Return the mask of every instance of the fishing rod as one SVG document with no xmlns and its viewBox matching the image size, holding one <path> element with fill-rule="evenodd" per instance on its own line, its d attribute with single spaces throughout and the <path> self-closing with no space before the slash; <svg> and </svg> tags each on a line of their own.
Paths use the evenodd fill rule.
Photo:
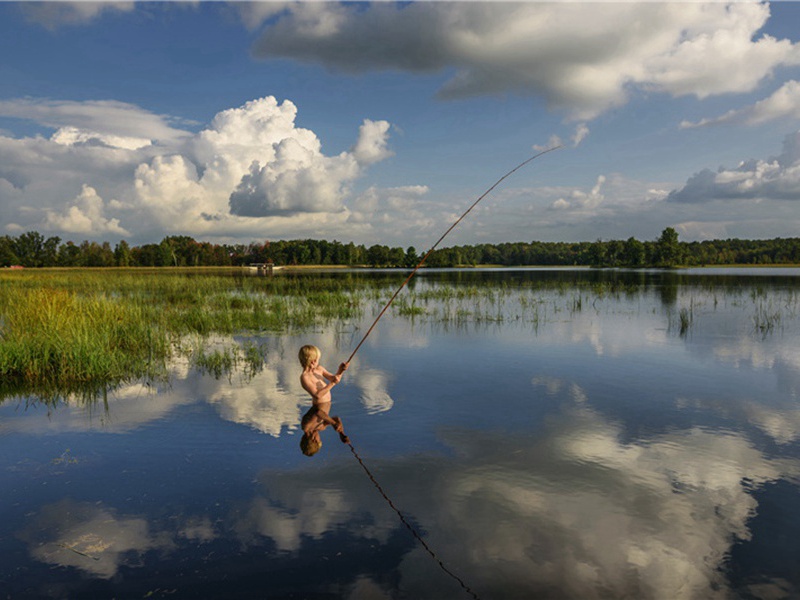
<svg viewBox="0 0 800 600">
<path fill-rule="evenodd" d="M 444 239 L 474 208 L 502 182 L 518 170 L 543 155 L 563 147 L 559 145 L 542 151 L 535 155 L 530 157 L 509 171 L 500 178 L 479 197 L 475 201 L 441 236 L 426 253 L 391 297 L 355 348 L 346 362 L 349 364 L 364 342 L 376 326 L 378 322 L 391 305 L 395 299 L 422 266 L 437 247 Z"/>
<path fill-rule="evenodd" d="M 378 322 L 402 290 L 426 261 L 431 254 L 444 239 L 477 205 L 503 181 L 518 170 L 539 157 L 561 147 L 555 146 L 540 152 L 530 157 L 506 173 L 481 195 L 441 236 L 426 253 L 385 305 L 372 324 L 355 348 L 346 362 L 349 364 L 364 342 L 376 326 Z M 352 453 L 378 491 L 396 513 L 403 524 L 417 540 L 428 554 L 435 560 L 443 571 L 460 585 L 463 590 L 475 600 L 480 600 L 478 594 L 473 590 L 455 573 L 448 568 L 441 559 L 411 524 L 401 511 L 394 504 L 357 452 L 350 439 L 343 431 L 339 431 L 340 440 L 349 447 Z"/>
</svg>

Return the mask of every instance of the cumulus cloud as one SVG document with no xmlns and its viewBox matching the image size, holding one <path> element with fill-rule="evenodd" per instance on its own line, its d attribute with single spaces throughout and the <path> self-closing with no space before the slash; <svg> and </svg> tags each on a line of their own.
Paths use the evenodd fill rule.
<svg viewBox="0 0 800 600">
<path fill-rule="evenodd" d="M 578 147 L 589 134 L 590 130 L 587 124 L 582 122 L 577 125 L 574 132 L 570 138 L 570 142 L 573 147 Z M 534 145 L 533 148 L 538 151 L 543 151 L 563 146 L 564 143 L 560 136 L 553 134 L 545 145 Z"/>
<path fill-rule="evenodd" d="M 362 165 L 368 165 L 384 159 L 391 155 L 387 148 L 389 122 L 365 120 L 360 128 L 358 140 L 350 153 L 343 153 L 334 157 L 326 157 L 321 154 L 319 142 L 315 136 L 286 137 L 274 143 L 271 159 L 262 166 L 258 160 L 254 161 L 230 197 L 231 213 L 242 216 L 267 216 L 308 212 L 336 212 L 342 210 L 342 201 L 347 192 L 347 184 L 358 176 Z"/>
<path fill-rule="evenodd" d="M 136 150 L 142 148 L 151 144 L 151 140 L 143 138 L 135 138 L 104 134 L 92 131 L 84 131 L 74 127 L 62 127 L 49 138 L 55 143 L 67 146 L 90 145 L 95 145 L 132 150 Z"/>
<path fill-rule="evenodd" d="M 570 210 L 593 211 L 601 205 L 604 199 L 602 188 L 606 180 L 606 176 L 600 175 L 597 179 L 596 183 L 591 190 L 587 192 L 577 189 L 572 190 L 571 194 L 566 198 L 562 197 L 556 200 L 550 207 L 554 210 Z"/>
<path fill-rule="evenodd" d="M 47 230 L 81 234 L 110 234 L 124 236 L 130 235 L 130 232 L 120 226 L 119 219 L 105 217 L 104 201 L 92 187 L 84 185 L 74 204 L 63 213 L 58 213 L 54 211 L 47 211 L 46 217 L 43 223 L 43 228 Z"/>
<path fill-rule="evenodd" d="M 586 3 L 463 3 L 425 2 L 404 5 L 381 3 L 363 6 L 328 3 L 299 3 L 272 17 L 253 50 L 260 57 L 284 57 L 316 62 L 333 69 L 356 73 L 372 70 L 404 70 L 422 73 L 454 73 L 438 92 L 444 99 L 512 92 L 542 96 L 551 107 L 563 110 L 574 119 L 591 119 L 609 108 L 625 104 L 632 89 L 702 98 L 716 94 L 750 91 L 779 66 L 797 64 L 800 59 L 797 48 L 789 41 L 757 35 L 769 17 L 769 5 L 758 3 Z"/>
<path fill-rule="evenodd" d="M 358 173 L 358 164 L 353 155 L 343 155 L 333 158 L 326 158 L 303 146 L 294 139 L 285 139 L 275 146 L 275 160 L 263 166 L 257 161 L 253 162 L 250 169 L 230 196 L 230 208 L 232 214 L 252 217 L 315 212 L 335 212 L 343 209 L 342 200 L 346 192 L 345 184 L 355 178 Z"/>
<path fill-rule="evenodd" d="M 427 238 L 432 242 L 433 235 L 441 233 L 437 228 L 443 222 L 452 222 L 455 218 L 450 210 L 428 197 L 430 189 L 422 184 L 387 188 L 370 187 L 350 202 L 347 222 L 349 226 L 363 226 L 362 237 L 365 244 L 380 243 L 387 244 L 385 228 L 391 228 L 392 237 L 409 240 Z"/>
<path fill-rule="evenodd" d="M 385 148 L 388 123 L 365 121 L 354 151 L 328 157 L 322 153 L 320 141 L 312 131 L 295 126 L 296 106 L 287 100 L 280 104 L 274 97 L 265 97 L 219 113 L 210 124 L 187 144 L 188 153 L 156 158 L 149 164 L 142 164 L 135 175 L 138 200 L 148 206 L 158 203 L 161 207 L 157 217 L 163 225 L 180 216 L 184 226 L 196 231 L 208 228 L 209 218 L 290 216 L 302 213 L 333 213 L 342 211 L 349 184 L 361 174 L 363 166 L 387 156 Z"/>
<path fill-rule="evenodd" d="M 296 125 L 297 107 L 291 102 L 265 97 L 219 112 L 205 128 L 195 134 L 172 126 L 173 120 L 121 102 L 75 102 L 26 99 L 0 102 L 0 115 L 31 120 L 56 130 L 48 139 L 41 136 L 18 138 L 0 135 L 0 215 L 8 228 L 15 223 L 20 229 L 42 226 L 41 211 L 46 210 L 45 226 L 56 233 L 89 233 L 93 236 L 114 235 L 136 235 L 146 231 L 233 239 L 243 236 L 316 236 L 357 235 L 367 225 L 349 221 L 350 211 L 347 205 L 353 183 L 373 164 L 392 155 L 388 148 L 389 122 L 364 120 L 350 151 L 327 156 L 314 132 Z M 114 198 L 105 205 L 100 198 Z"/>
<path fill-rule="evenodd" d="M 697 122 L 683 121 L 680 126 L 684 129 L 704 127 L 726 123 L 741 123 L 747 125 L 758 125 L 770 121 L 783 118 L 800 119 L 800 82 L 792 80 L 785 83 L 770 96 L 748 107 L 736 110 L 732 110 L 718 117 L 703 119 Z"/>
<path fill-rule="evenodd" d="M 669 202 L 700 203 L 716 200 L 746 199 L 751 200 L 769 199 L 776 200 L 795 200 L 800 197 L 800 133 L 795 133 L 786 137 L 782 153 L 778 156 L 765 159 L 753 159 L 741 162 L 736 168 L 721 167 L 716 171 L 705 169 L 690 177 L 682 188 L 672 191 L 667 198 Z"/>
<path fill-rule="evenodd" d="M 388 136 L 390 125 L 387 121 L 374 121 L 366 119 L 359 129 L 359 137 L 357 142 L 352 151 L 354 157 L 361 164 L 370 164 L 381 161 L 391 156 L 392 152 L 388 150 L 387 146 Z"/>
</svg>

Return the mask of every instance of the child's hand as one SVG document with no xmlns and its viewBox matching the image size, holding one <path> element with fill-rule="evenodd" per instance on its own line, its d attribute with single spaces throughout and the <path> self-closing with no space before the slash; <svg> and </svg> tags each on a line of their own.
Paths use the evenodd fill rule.
<svg viewBox="0 0 800 600">
<path fill-rule="evenodd" d="M 339 375 L 334 375 L 331 379 L 332 383 L 337 384 L 341 381 L 341 376 Z"/>
<path fill-rule="evenodd" d="M 339 365 L 338 373 L 340 374 L 347 370 L 349 366 L 349 364 L 345 362 L 344 362 Z"/>
</svg>

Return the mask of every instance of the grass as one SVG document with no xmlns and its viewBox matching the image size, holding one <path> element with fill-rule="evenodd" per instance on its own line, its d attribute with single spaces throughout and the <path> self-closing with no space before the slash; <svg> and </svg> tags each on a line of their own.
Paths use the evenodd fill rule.
<svg viewBox="0 0 800 600">
<path fill-rule="evenodd" d="M 280 277 L 270 278 L 246 276 L 227 270 L 158 270 L 32 270 L 24 272 L 0 271 L 0 394 L 14 389 L 45 394 L 49 390 L 89 389 L 140 377 L 157 378 L 165 373 L 165 364 L 185 336 L 255 332 L 284 332 L 290 329 L 308 329 L 328 320 L 359 318 L 361 301 L 337 279 Z M 235 355 L 196 354 L 196 365 L 216 374 L 240 363 L 257 370 L 259 350 L 246 347 Z"/>
</svg>

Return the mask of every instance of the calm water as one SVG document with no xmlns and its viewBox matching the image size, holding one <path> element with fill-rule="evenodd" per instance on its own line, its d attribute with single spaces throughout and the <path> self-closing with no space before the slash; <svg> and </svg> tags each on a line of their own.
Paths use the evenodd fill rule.
<svg viewBox="0 0 800 600">
<path fill-rule="evenodd" d="M 483 598 L 800 598 L 800 269 L 673 273 L 548 270 L 426 272 L 416 279 L 405 304 L 426 312 L 413 318 L 389 312 L 359 352 L 343 383 L 334 390 L 334 414 L 340 414 L 354 445 L 387 493 L 449 569 Z M 368 313 L 360 322 L 333 323 L 304 334 L 257 339 L 270 348 L 265 369 L 250 380 L 237 373 L 217 379 L 175 361 L 168 386 L 128 385 L 89 406 L 73 400 L 50 408 L 32 398 L 6 399 L 0 407 L 0 598 L 469 598 L 411 536 L 333 431 L 324 431 L 322 452 L 310 459 L 299 452 L 299 420 L 309 405 L 300 387 L 297 350 L 304 342 L 319 345 L 330 370 L 347 357 L 371 321 Z M 242 341 L 232 338 L 213 340 L 222 347 Z M 346 273 L 305 276 L 361 277 Z"/>
</svg>

